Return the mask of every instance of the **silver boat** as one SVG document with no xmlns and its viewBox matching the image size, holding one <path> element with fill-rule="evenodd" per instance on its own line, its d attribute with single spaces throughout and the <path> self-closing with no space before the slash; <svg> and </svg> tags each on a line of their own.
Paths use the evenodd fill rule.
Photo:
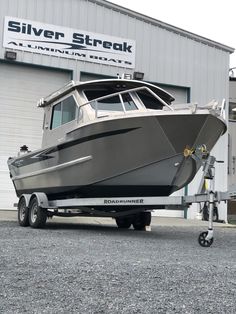
<svg viewBox="0 0 236 314">
<path fill-rule="evenodd" d="M 215 102 L 204 106 L 198 106 L 194 104 L 173 105 L 174 97 L 162 89 L 154 85 L 140 81 L 120 79 L 110 79 L 79 83 L 71 82 L 60 90 L 39 101 L 38 106 L 44 109 L 42 148 L 36 151 L 30 152 L 24 145 L 18 156 L 8 160 L 9 171 L 18 196 L 38 192 L 44 192 L 49 199 L 56 199 L 74 197 L 107 197 L 166 196 L 182 188 L 192 181 L 201 164 L 202 159 L 209 153 L 219 138 L 226 130 L 226 125 Z"/>
</svg>

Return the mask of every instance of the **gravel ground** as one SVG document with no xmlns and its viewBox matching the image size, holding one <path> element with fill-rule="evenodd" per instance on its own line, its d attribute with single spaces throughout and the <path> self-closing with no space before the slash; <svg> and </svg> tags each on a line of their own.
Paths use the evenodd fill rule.
<svg viewBox="0 0 236 314">
<path fill-rule="evenodd" d="M 215 228 L 215 240 L 211 248 L 201 248 L 197 242 L 199 232 L 206 230 L 199 227 L 180 227 L 152 226 L 152 232 L 143 232 L 131 230 L 118 230 L 113 224 L 104 226 L 96 225 L 60 223 L 51 222 L 47 224 L 45 229 L 22 228 L 14 221 L 0 223 L 0 313 L 128 313 L 215 313 L 236 313 L 236 228 Z"/>
</svg>

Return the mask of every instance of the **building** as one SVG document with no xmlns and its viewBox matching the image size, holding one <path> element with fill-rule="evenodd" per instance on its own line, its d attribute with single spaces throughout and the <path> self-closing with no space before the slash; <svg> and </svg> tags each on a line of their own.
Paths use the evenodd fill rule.
<svg viewBox="0 0 236 314">
<path fill-rule="evenodd" d="M 229 56 L 233 49 L 224 45 L 124 8 L 103 0 L 30 0 L 1 0 L 0 5 L 0 21 L 4 26 L 0 34 L 0 106 L 1 110 L 0 123 L 0 208 L 12 208 L 12 204 L 16 201 L 12 184 L 9 178 L 6 161 L 9 156 L 15 155 L 21 145 L 26 144 L 32 151 L 40 146 L 41 134 L 42 113 L 35 105 L 37 100 L 60 87 L 70 80 L 87 80 L 103 77 L 116 77 L 118 73 L 144 74 L 144 80 L 158 85 L 166 89 L 173 94 L 177 102 L 192 102 L 205 103 L 215 99 L 221 101 L 224 97 L 228 104 L 228 80 Z M 216 157 L 225 161 L 223 165 L 217 166 L 216 173 L 217 178 L 216 189 L 227 190 L 227 170 L 228 164 L 227 141 L 227 133 L 220 141 L 215 150 Z M 221 219 L 226 220 L 227 214 L 226 206 L 222 205 L 220 211 Z M 196 192 L 197 181 L 188 187 L 188 193 Z M 189 217 L 194 218 L 194 210 L 189 212 Z"/>
<path fill-rule="evenodd" d="M 228 134 L 229 141 L 228 145 L 229 149 L 228 168 L 228 186 L 234 190 L 236 187 L 236 145 L 235 141 L 236 135 L 236 77 L 232 76 L 230 76 L 229 85 L 229 123 L 228 127 L 229 131 L 229 136 Z M 228 204 L 228 220 L 236 220 L 236 202 L 234 201 L 229 201 Z M 231 73 L 229 74 L 235 74 L 233 73 L 235 72 Z"/>
</svg>

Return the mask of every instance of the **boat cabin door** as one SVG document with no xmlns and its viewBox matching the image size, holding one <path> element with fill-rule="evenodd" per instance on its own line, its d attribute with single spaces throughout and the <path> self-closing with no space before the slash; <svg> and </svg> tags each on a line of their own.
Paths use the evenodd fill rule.
<svg viewBox="0 0 236 314">
<path fill-rule="evenodd" d="M 72 130 L 77 126 L 78 107 L 75 96 L 71 94 L 60 99 L 49 105 L 44 108 L 45 111 L 45 115 L 43 127 L 43 134 L 42 147 L 49 146 L 53 146 L 65 140 L 66 134 Z"/>
</svg>

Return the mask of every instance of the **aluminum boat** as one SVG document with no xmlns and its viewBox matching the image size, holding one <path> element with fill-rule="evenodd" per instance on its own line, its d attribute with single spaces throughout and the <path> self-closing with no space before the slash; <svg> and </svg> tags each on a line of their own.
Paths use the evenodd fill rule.
<svg viewBox="0 0 236 314">
<path fill-rule="evenodd" d="M 213 147 L 219 138 L 226 130 L 226 125 L 220 113 L 220 109 L 215 102 L 202 106 L 191 104 L 178 105 L 172 104 L 174 97 L 164 90 L 152 84 L 140 81 L 121 79 L 110 79 L 85 82 L 71 82 L 59 90 L 39 101 L 38 106 L 44 109 L 44 114 L 42 146 L 39 150 L 31 152 L 24 145 L 17 157 L 9 158 L 8 163 L 11 176 L 18 196 L 24 193 L 44 192 L 49 199 L 76 197 L 110 197 L 167 196 L 185 186 L 192 181 L 201 164 L 201 160 Z"/>
</svg>

